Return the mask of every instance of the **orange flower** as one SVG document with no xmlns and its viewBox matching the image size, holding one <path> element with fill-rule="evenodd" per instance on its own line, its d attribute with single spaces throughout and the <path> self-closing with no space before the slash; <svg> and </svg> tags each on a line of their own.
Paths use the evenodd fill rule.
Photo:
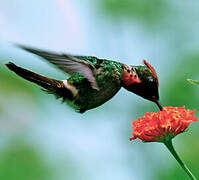
<svg viewBox="0 0 199 180">
<path fill-rule="evenodd" d="M 195 110 L 192 111 L 188 109 L 186 111 L 184 106 L 182 107 L 175 107 L 169 106 L 171 107 L 163 107 L 163 110 L 159 112 L 147 112 L 144 117 L 140 118 L 136 121 L 132 121 L 133 127 L 133 137 L 129 139 L 131 140 L 135 140 L 134 139 L 138 138 L 145 142 L 154 142 L 152 141 L 159 142 L 163 142 L 171 140 L 174 137 L 178 134 L 183 132 L 186 130 L 190 123 L 194 122 L 192 121 L 197 121 L 198 119 L 194 116 Z"/>
</svg>

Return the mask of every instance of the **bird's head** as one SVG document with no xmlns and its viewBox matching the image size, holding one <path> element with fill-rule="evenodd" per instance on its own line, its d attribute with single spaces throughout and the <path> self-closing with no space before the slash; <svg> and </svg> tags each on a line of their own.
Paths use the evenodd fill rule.
<svg viewBox="0 0 199 180">
<path fill-rule="evenodd" d="M 140 96 L 157 104 L 160 110 L 162 110 L 162 108 L 159 102 L 159 94 L 158 90 L 159 86 L 159 82 L 158 77 L 155 70 L 154 69 L 149 63 L 144 60 L 143 63 L 144 61 L 145 66 L 129 66 L 125 67 L 125 70 L 123 74 L 122 79 L 123 87 L 129 91 L 130 91 Z"/>
</svg>

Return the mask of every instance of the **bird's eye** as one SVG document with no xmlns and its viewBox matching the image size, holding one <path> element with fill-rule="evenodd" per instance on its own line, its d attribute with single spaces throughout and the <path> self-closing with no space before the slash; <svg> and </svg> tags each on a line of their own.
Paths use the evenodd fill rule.
<svg viewBox="0 0 199 180">
<path fill-rule="evenodd" d="M 137 76 L 138 75 L 134 75 L 135 79 Z"/>
<path fill-rule="evenodd" d="M 130 76 L 131 77 L 133 77 L 132 73 Z"/>
<path fill-rule="evenodd" d="M 149 78 L 149 82 L 153 82 L 154 80 L 151 78 Z"/>
</svg>

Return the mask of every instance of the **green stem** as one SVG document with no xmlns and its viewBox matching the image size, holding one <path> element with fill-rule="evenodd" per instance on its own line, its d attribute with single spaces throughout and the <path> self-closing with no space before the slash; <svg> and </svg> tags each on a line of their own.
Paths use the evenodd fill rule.
<svg viewBox="0 0 199 180">
<path fill-rule="evenodd" d="M 174 157 L 178 162 L 180 165 L 190 178 L 192 180 L 197 180 L 188 168 L 182 161 L 179 157 L 174 148 L 171 140 L 167 141 L 164 142 L 164 143 L 168 149 Z"/>
</svg>

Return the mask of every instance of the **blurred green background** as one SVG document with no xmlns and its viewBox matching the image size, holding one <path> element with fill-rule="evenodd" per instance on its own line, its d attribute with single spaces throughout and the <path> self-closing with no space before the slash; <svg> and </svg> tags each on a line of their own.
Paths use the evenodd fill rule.
<svg viewBox="0 0 199 180">
<path fill-rule="evenodd" d="M 15 47 L 14 42 L 60 52 L 83 55 L 93 55 L 103 58 L 117 60 L 129 64 L 141 64 L 143 59 L 147 59 L 155 68 L 159 76 L 160 82 L 160 100 L 163 106 L 180 106 L 184 105 L 189 108 L 198 110 L 199 94 L 199 87 L 187 82 L 186 78 L 199 79 L 199 35 L 199 2 L 195 0 L 186 1 L 140 0 L 87 0 L 83 1 L 73 0 L 46 0 L 40 1 L 8 0 L 1 1 L 0 12 L 0 127 L 0 179 L 5 180 L 98 180 L 107 179 L 122 180 L 166 180 L 171 179 L 178 180 L 188 180 L 187 176 L 162 144 L 154 143 L 144 144 L 138 140 L 134 142 L 129 141 L 132 132 L 131 121 L 143 116 L 145 112 L 158 110 L 155 105 L 133 94 L 122 89 L 113 99 L 97 109 L 89 111 L 82 115 L 75 112 L 64 104 L 62 104 L 51 95 L 45 94 L 38 87 L 19 78 L 3 66 L 6 62 L 10 61 L 36 72 L 55 78 L 62 79 L 67 78 L 64 74 L 42 60 Z M 192 124 L 188 131 L 174 139 L 174 145 L 181 158 L 185 161 L 195 176 L 199 178 L 199 157 L 198 153 L 199 147 L 198 139 L 199 133 L 199 122 Z"/>
</svg>

